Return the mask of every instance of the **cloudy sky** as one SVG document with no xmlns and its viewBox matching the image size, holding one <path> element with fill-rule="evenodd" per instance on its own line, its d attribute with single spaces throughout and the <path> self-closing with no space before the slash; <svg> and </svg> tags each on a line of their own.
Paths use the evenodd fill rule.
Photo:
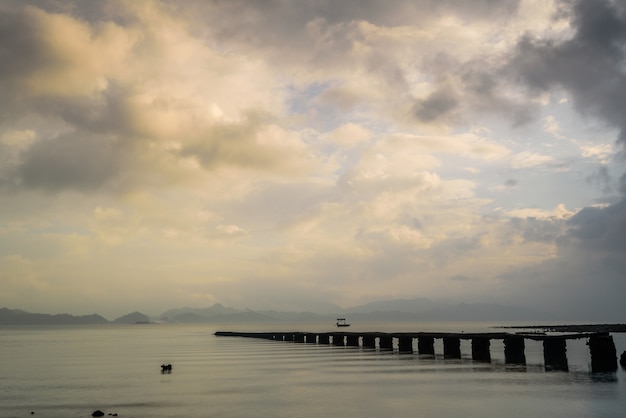
<svg viewBox="0 0 626 418">
<path fill-rule="evenodd" d="M 626 316 L 626 156 L 626 4 L 617 1 L 483 0 L 397 0 L 31 1 L 3 0 L 0 9 L 0 305 L 37 312 L 100 313 L 110 319 L 136 309 L 152 315 L 179 306 L 204 307 L 219 302 L 236 308 L 305 310 L 327 302 L 346 307 L 378 300 L 420 297 L 450 301 L 510 304 L 551 311 L 576 318 L 619 320 Z"/>
</svg>

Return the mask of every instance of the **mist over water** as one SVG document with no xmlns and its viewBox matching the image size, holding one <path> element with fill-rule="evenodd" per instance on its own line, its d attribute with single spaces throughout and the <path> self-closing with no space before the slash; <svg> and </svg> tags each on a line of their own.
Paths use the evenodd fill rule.
<svg viewBox="0 0 626 418">
<path fill-rule="evenodd" d="M 626 404 L 626 372 L 620 368 L 616 373 L 591 374 L 589 352 L 584 340 L 568 341 L 569 372 L 545 372 L 541 343 L 526 341 L 527 366 L 505 365 L 502 341 L 491 341 L 491 363 L 472 362 L 469 342 L 462 341 L 462 359 L 444 359 L 440 340 L 436 340 L 434 357 L 370 349 L 213 336 L 215 331 L 334 331 L 330 324 L 230 325 L 108 325 L 93 327 L 0 327 L 0 357 L 2 361 L 0 380 L 0 417 L 27 417 L 33 411 L 37 417 L 86 417 L 97 409 L 123 417 L 314 417 L 327 416 L 356 417 L 407 416 L 430 417 L 517 417 L 542 416 L 561 417 L 621 417 Z M 350 331 L 495 331 L 487 324 L 377 324 L 354 325 Z M 614 334 L 618 354 L 626 349 L 624 334 Z M 162 363 L 172 363 L 171 374 L 161 374 Z"/>
</svg>

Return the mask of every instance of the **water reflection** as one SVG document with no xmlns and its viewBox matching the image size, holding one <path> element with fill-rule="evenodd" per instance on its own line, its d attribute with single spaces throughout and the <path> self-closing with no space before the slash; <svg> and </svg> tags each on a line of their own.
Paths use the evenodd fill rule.
<svg viewBox="0 0 626 418">
<path fill-rule="evenodd" d="M 617 383 L 618 381 L 617 374 L 614 372 L 603 372 L 601 373 L 589 373 L 590 379 L 591 382 L 596 383 Z"/>
</svg>

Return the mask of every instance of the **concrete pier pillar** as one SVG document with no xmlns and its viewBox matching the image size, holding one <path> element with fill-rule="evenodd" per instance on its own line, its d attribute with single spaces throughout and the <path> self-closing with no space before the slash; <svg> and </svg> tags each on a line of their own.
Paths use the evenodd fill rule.
<svg viewBox="0 0 626 418">
<path fill-rule="evenodd" d="M 430 337 L 419 337 L 418 340 L 418 353 L 420 354 L 429 355 L 433 355 L 435 354 L 434 343 L 434 338 Z"/>
<path fill-rule="evenodd" d="M 344 338 L 345 336 L 344 334 L 334 333 L 333 336 L 333 345 L 338 346 L 345 346 Z"/>
<path fill-rule="evenodd" d="M 305 334 L 303 333 L 297 333 L 293 334 L 294 341 L 298 343 L 304 343 L 305 341 Z"/>
<path fill-rule="evenodd" d="M 379 337 L 379 342 L 381 350 L 382 349 L 386 349 L 390 350 L 393 349 L 393 337 L 391 336 L 385 335 Z"/>
<path fill-rule="evenodd" d="M 525 349 L 525 342 L 523 337 L 512 336 L 504 338 L 505 362 L 511 364 L 526 364 Z"/>
<path fill-rule="evenodd" d="M 490 351 L 490 339 L 485 337 L 479 337 L 477 338 L 473 338 L 471 342 L 472 352 L 472 359 L 476 361 L 491 362 Z"/>
<path fill-rule="evenodd" d="M 566 354 L 567 349 L 566 344 L 566 339 L 562 338 L 550 338 L 543 341 L 544 360 L 545 370 L 551 370 L 568 371 L 568 362 Z"/>
<path fill-rule="evenodd" d="M 317 335 L 313 333 L 305 333 L 305 342 L 315 344 L 317 341 Z"/>
<path fill-rule="evenodd" d="M 364 334 L 362 337 L 362 341 L 363 347 L 371 348 L 375 348 L 376 346 L 376 339 L 375 335 L 369 334 Z"/>
<path fill-rule="evenodd" d="M 460 339 L 455 337 L 444 337 L 443 339 L 444 353 L 444 357 L 453 358 L 461 358 L 460 345 Z"/>
<path fill-rule="evenodd" d="M 328 334 L 319 334 L 318 339 L 318 343 L 321 344 L 330 344 L 330 335 Z"/>
<path fill-rule="evenodd" d="M 590 337 L 588 343 L 591 356 L 591 364 L 592 372 L 613 372 L 617 370 L 617 353 L 612 335 L 603 335 L 601 336 L 594 336 Z"/>
<path fill-rule="evenodd" d="M 273 334 L 273 339 L 276 341 L 284 341 L 284 335 L 280 333 L 275 333 L 277 334 Z"/>
<path fill-rule="evenodd" d="M 399 352 L 404 353 L 412 353 L 413 349 L 413 338 L 411 337 L 405 336 L 402 336 L 398 337 L 398 346 Z"/>
<path fill-rule="evenodd" d="M 286 333 L 285 335 L 284 333 L 284 341 L 294 341 L 294 334 L 290 333 Z"/>
<path fill-rule="evenodd" d="M 354 347 L 358 347 L 359 345 L 359 335 L 353 335 L 351 334 L 346 336 L 346 345 L 349 346 Z"/>
</svg>

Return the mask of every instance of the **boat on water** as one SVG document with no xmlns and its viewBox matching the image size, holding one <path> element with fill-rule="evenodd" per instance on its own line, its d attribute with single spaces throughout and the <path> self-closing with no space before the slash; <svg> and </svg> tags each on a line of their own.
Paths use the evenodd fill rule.
<svg viewBox="0 0 626 418">
<path fill-rule="evenodd" d="M 347 320 L 344 318 L 338 318 L 337 321 L 336 326 L 339 327 L 347 327 L 351 325 L 345 321 Z"/>
</svg>

